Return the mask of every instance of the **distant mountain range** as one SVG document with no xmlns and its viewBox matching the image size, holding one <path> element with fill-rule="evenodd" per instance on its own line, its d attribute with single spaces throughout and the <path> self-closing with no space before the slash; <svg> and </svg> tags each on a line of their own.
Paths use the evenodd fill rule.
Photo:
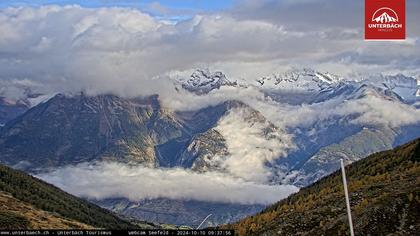
<svg viewBox="0 0 420 236">
<path fill-rule="evenodd" d="M 420 138 L 409 143 L 388 151 L 377 153 L 346 167 L 349 186 L 349 191 L 355 235 L 416 235 L 420 229 L 419 217 L 420 195 Z M 235 229 L 236 235 L 344 235 L 349 234 L 349 229 L 341 176 L 342 172 L 338 171 L 305 188 L 285 199 L 267 208 L 257 215 L 248 217 L 233 224 L 223 226 L 220 228 Z"/>
<path fill-rule="evenodd" d="M 8 111 L 3 118 L 4 126 L 0 128 L 0 163 L 35 174 L 85 162 L 112 161 L 143 165 L 153 168 L 182 168 L 201 173 L 215 171 L 233 175 L 222 162 L 233 153 L 224 130 L 219 124 L 233 114 L 241 119 L 228 121 L 244 124 L 246 128 L 259 128 L 258 132 L 252 129 L 252 134 L 258 138 L 255 148 L 277 156 L 268 158 L 265 166 L 270 177 L 268 185 L 291 184 L 301 187 L 307 186 L 338 169 L 341 158 L 353 163 L 373 153 L 391 148 L 420 136 L 420 123 L 414 123 L 409 125 L 361 124 L 353 121 L 364 114 L 356 113 L 339 113 L 326 119 L 316 121 L 310 126 L 296 125 L 292 127 L 281 127 L 266 116 L 262 108 L 242 101 L 229 99 L 218 104 L 187 111 L 177 111 L 164 107 L 158 95 L 133 98 L 125 98 L 109 94 L 92 96 L 81 93 L 75 94 L 38 95 L 37 100 L 25 105 L 20 102 L 7 102 L 3 99 L 0 108 Z M 358 77 L 351 80 L 328 73 L 323 73 L 310 69 L 302 69 L 264 77 L 249 83 L 229 80 L 222 72 L 211 72 L 207 70 L 197 70 L 188 78 L 174 80 L 176 90 L 200 96 L 209 96 L 227 87 L 239 90 L 252 88 L 260 91 L 265 97 L 267 105 L 302 107 L 332 104 L 331 109 L 350 101 L 357 103 L 366 99 L 373 99 L 418 109 L 420 83 L 415 78 L 402 75 Z M 264 205 L 213 203 L 198 201 L 159 199 L 150 199 L 142 201 L 131 201 L 124 198 L 96 199 L 95 203 L 119 213 L 149 221 L 179 224 L 194 224 L 213 212 L 209 225 L 231 222 L 260 211 Z M 295 147 L 282 156 L 270 147 L 264 147 L 264 143 L 287 143 L 283 138 L 284 133 L 291 137 Z M 311 117 L 291 117 L 287 112 L 277 116 L 293 120 Z"/>
<path fill-rule="evenodd" d="M 281 73 L 275 73 L 258 79 L 254 82 L 240 81 L 236 80 L 233 82 L 228 79 L 226 75 L 219 71 L 213 73 L 208 70 L 204 70 L 200 69 L 194 72 L 189 79 L 175 79 L 175 82 L 181 84 L 181 87 L 189 91 L 200 95 L 207 94 L 224 86 L 237 87 L 255 87 L 263 91 L 278 101 L 295 104 L 320 102 L 338 96 L 345 95 L 358 88 L 365 85 L 392 92 L 406 102 L 412 102 L 420 100 L 419 94 L 420 92 L 420 79 L 400 74 L 394 75 L 355 75 L 350 78 L 332 74 L 327 72 L 321 72 L 307 68 L 302 69 L 295 69 Z M 291 98 L 286 98 L 286 95 L 290 94 Z"/>
</svg>

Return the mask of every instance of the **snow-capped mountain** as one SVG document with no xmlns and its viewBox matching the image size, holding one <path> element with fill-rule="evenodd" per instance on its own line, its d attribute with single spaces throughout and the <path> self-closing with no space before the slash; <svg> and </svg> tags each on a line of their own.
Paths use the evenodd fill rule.
<svg viewBox="0 0 420 236">
<path fill-rule="evenodd" d="M 257 80 L 257 85 L 261 86 L 264 89 L 275 89 L 305 91 L 320 91 L 329 87 L 339 84 L 342 78 L 336 75 L 328 73 L 324 73 L 316 71 L 312 69 L 306 68 L 302 70 L 292 70 L 282 73 L 275 74 L 268 76 L 263 77 Z"/>
<path fill-rule="evenodd" d="M 379 89 L 387 92 L 391 92 L 397 95 L 405 102 L 411 103 L 417 100 L 420 92 L 420 79 L 415 79 L 414 77 L 406 76 L 402 74 L 390 75 L 359 75 L 346 78 L 326 72 L 321 72 L 311 69 L 305 69 L 301 70 L 292 70 L 284 73 L 274 74 L 271 76 L 267 76 L 257 80 L 257 85 L 270 94 L 280 92 L 283 94 L 289 92 L 295 93 L 314 94 L 317 96 L 313 97 L 313 102 L 319 102 L 321 94 L 323 99 L 338 95 L 349 94 L 356 90 L 362 86 L 365 85 L 374 90 L 378 90 Z M 298 95 L 302 98 L 302 94 Z"/>
<path fill-rule="evenodd" d="M 222 86 L 238 86 L 236 81 L 233 82 L 227 79 L 226 75 L 221 72 L 217 71 L 211 73 L 209 69 L 197 69 L 188 79 L 184 80 L 180 80 L 182 88 L 198 95 L 206 94 L 215 89 L 219 89 Z"/>
<path fill-rule="evenodd" d="M 321 72 L 311 69 L 306 68 L 304 69 L 296 69 L 281 73 L 275 73 L 250 82 L 242 80 L 236 80 L 233 82 L 227 78 L 225 74 L 221 72 L 210 72 L 209 69 L 198 69 L 188 78 L 176 79 L 174 84 L 180 84 L 182 88 L 197 95 L 205 95 L 224 86 L 232 86 L 238 88 L 246 88 L 253 87 L 261 91 L 267 96 L 278 102 L 283 102 L 291 104 L 313 103 L 327 100 L 333 97 L 345 94 L 351 93 L 355 88 L 354 84 L 348 80 L 345 84 L 343 77 L 326 72 Z"/>
<path fill-rule="evenodd" d="M 372 20 L 378 23 L 380 22 L 381 23 L 387 23 L 394 22 L 398 22 L 397 19 L 391 16 L 385 12 L 384 13 L 377 17 Z"/>
<path fill-rule="evenodd" d="M 419 93 L 420 89 L 420 80 L 413 77 L 402 75 L 404 74 L 398 74 L 396 75 L 377 75 L 365 77 L 362 77 L 359 82 L 367 85 L 391 91 L 400 96 L 403 101 L 410 103 L 416 101 L 418 98 L 417 94 Z"/>
<path fill-rule="evenodd" d="M 380 74 L 372 75 L 354 75 L 345 77 L 326 72 L 322 72 L 308 68 L 302 69 L 295 69 L 281 73 L 275 73 L 255 80 L 255 83 L 248 83 L 241 80 L 241 82 L 228 80 L 225 74 L 219 71 L 213 73 L 208 69 L 197 69 L 189 78 L 175 80 L 179 84 L 186 90 L 197 95 L 204 95 L 210 93 L 212 90 L 219 89 L 223 86 L 246 87 L 254 87 L 262 91 L 274 100 L 280 102 L 292 104 L 301 104 L 305 103 L 310 104 L 324 101 L 339 96 L 357 96 L 355 93 L 361 86 L 366 85 L 368 89 L 380 91 L 381 90 L 388 95 L 395 96 L 406 103 L 414 103 L 420 99 L 420 80 L 413 77 L 401 74 L 391 75 L 384 75 Z"/>
<path fill-rule="evenodd" d="M 352 92 L 355 88 L 354 84 L 350 82 L 345 82 L 342 77 L 326 72 L 321 72 L 311 69 L 305 68 L 307 69 L 295 69 L 281 73 L 275 73 L 269 76 L 265 76 L 259 79 L 252 85 L 263 92 L 267 96 L 277 102 L 286 103 L 293 105 L 302 104 L 310 104 L 324 101 L 334 97 L 348 94 Z"/>
</svg>

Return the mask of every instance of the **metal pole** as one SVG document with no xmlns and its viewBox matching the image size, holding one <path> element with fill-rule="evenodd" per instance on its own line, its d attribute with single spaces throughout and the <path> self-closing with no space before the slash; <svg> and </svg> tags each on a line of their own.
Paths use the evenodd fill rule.
<svg viewBox="0 0 420 236">
<path fill-rule="evenodd" d="M 196 229 L 198 230 L 202 225 L 212 214 L 208 214 L 210 215 L 207 215 L 204 219 L 199 225 Z"/>
<path fill-rule="evenodd" d="M 354 236 L 354 233 L 352 219 L 350 205 L 349 197 L 348 193 L 346 177 L 345 170 L 344 162 L 342 158 L 341 160 L 341 164 L 342 176 L 344 188 L 346 204 L 347 208 L 348 219 L 349 221 L 350 231 L 350 235 L 353 236 Z"/>
</svg>

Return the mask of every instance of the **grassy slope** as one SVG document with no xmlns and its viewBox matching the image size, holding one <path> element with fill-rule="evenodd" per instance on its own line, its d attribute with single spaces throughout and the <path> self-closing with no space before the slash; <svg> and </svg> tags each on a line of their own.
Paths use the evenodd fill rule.
<svg viewBox="0 0 420 236">
<path fill-rule="evenodd" d="M 23 172 L 12 169 L 0 164 L 0 201 L 0 228 L 6 228 L 14 222 L 19 222 L 13 227 L 20 228 L 27 228 L 28 225 L 37 225 L 41 227 L 41 223 L 33 221 L 28 215 L 44 214 L 46 218 L 52 217 L 56 223 L 61 220 L 71 225 L 73 224 L 75 228 L 83 228 L 87 227 L 116 229 L 137 228 L 133 224 L 121 219 L 110 212 L 86 201 L 73 196 L 57 188 L 38 179 L 28 175 Z M 54 227 L 61 228 L 58 223 L 57 225 L 52 224 L 51 226 L 45 225 L 48 229 Z M 27 209 L 24 211 L 15 211 L 19 209 Z M 16 219 L 11 221 L 9 219 Z M 30 209 L 33 209 L 32 213 Z"/>
<path fill-rule="evenodd" d="M 64 218 L 57 214 L 41 210 L 38 209 L 31 205 L 21 201 L 4 192 L 0 192 L 0 204 L 1 208 L 0 213 L 0 229 L 91 229 L 94 227 L 84 224 L 80 223 L 74 220 Z"/>
<path fill-rule="evenodd" d="M 406 235 L 415 235 L 420 229 L 420 139 L 391 150 L 377 153 L 346 167 L 350 192 L 354 226 L 356 235 L 385 235 L 389 234 Z M 224 226 L 220 228 L 234 228 L 239 235 L 349 235 L 341 176 L 341 172 L 337 171 L 293 195 L 273 205 L 257 215 L 246 218 L 234 224 Z"/>
</svg>

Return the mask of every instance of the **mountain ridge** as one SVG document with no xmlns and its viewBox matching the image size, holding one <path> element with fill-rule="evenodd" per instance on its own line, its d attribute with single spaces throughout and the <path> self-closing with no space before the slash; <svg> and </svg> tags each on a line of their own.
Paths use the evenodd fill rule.
<svg viewBox="0 0 420 236">
<path fill-rule="evenodd" d="M 156 165 L 157 161 L 154 155 L 154 142 L 159 143 L 182 135 L 183 129 L 172 116 L 160 108 L 156 96 L 148 99 L 137 99 L 133 100 L 123 99 L 113 95 L 104 95 L 89 97 L 84 95 L 70 96 L 60 94 L 55 96 L 48 101 L 33 108 L 21 116 L 9 122 L 0 131 L 0 144 L 2 152 L 2 161 L 11 166 L 17 165 L 22 168 L 43 167 L 77 163 L 83 161 L 93 160 L 98 158 L 108 160 L 116 157 L 126 161 L 139 161 L 152 165 Z M 50 130 L 47 134 L 41 130 Z M 165 128 L 165 133 L 161 130 Z M 36 160 L 32 158 L 38 156 Z"/>
<path fill-rule="evenodd" d="M 327 72 L 323 72 L 310 68 L 299 69 L 295 68 L 284 72 L 271 74 L 252 81 L 246 81 L 239 79 L 234 82 L 229 81 L 226 75 L 220 71 L 212 72 L 208 69 L 196 69 L 191 75 L 190 80 L 181 76 L 173 79 L 175 86 L 180 85 L 181 89 L 199 96 L 203 96 L 223 88 L 233 88 L 237 89 L 250 88 L 255 88 L 274 100 L 280 102 L 288 103 L 293 105 L 306 103 L 310 104 L 324 101 L 341 96 L 349 95 L 360 87 L 367 86 L 374 90 L 382 90 L 388 94 L 393 94 L 401 99 L 405 103 L 412 104 L 419 100 L 420 86 L 420 80 L 412 76 L 406 76 L 400 73 L 394 75 L 372 74 L 357 74 L 345 76 L 345 77 Z"/>
</svg>

